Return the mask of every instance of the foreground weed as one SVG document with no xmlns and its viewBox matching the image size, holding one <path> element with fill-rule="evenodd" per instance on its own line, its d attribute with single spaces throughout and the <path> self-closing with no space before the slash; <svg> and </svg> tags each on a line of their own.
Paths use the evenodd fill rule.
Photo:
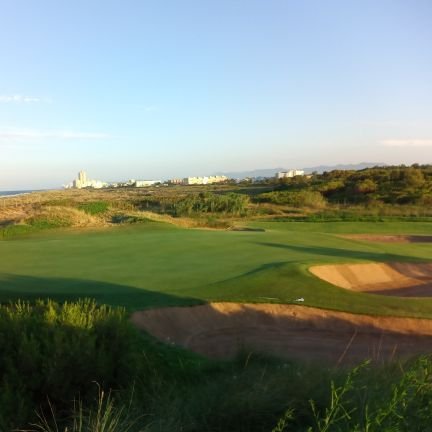
<svg viewBox="0 0 432 432">
<path fill-rule="evenodd" d="M 364 418 L 365 418 L 363 430 L 366 432 L 375 432 L 391 430 L 404 431 L 410 432 L 416 430 L 423 432 L 432 430 L 430 422 L 430 417 L 432 410 L 432 364 L 429 358 L 421 357 L 415 362 L 404 372 L 400 381 L 392 386 L 391 390 L 391 394 L 388 402 L 379 406 L 374 410 L 366 406 Z"/>
<path fill-rule="evenodd" d="M 44 414 L 38 414 L 39 422 L 31 426 L 35 428 L 24 432 L 129 432 L 137 423 L 138 419 L 130 421 L 130 407 L 120 406 L 116 406 L 110 393 L 106 394 L 99 386 L 99 393 L 95 410 L 91 409 L 87 411 L 83 409 L 82 401 L 78 401 L 75 405 L 72 417 L 67 426 L 60 427 L 56 418 L 52 405 L 50 403 L 50 413 L 52 418 L 48 419 Z"/>
<path fill-rule="evenodd" d="M 318 432 L 328 432 L 334 430 L 335 425 L 346 424 L 351 420 L 353 414 L 356 410 L 356 408 L 349 408 L 346 398 L 354 387 L 354 379 L 369 362 L 365 362 L 352 370 L 348 375 L 344 383 L 340 386 L 336 386 L 334 381 L 331 382 L 331 391 L 330 406 L 326 408 L 323 414 L 319 412 L 314 401 L 312 399 L 310 402 L 311 407 L 316 426 L 316 428 L 309 427 L 308 432 L 313 432 L 314 430 Z"/>
<path fill-rule="evenodd" d="M 285 411 L 284 415 L 280 418 L 277 424 L 272 430 L 271 432 L 281 432 L 285 431 L 288 426 L 290 421 L 294 420 L 294 410 L 290 408 Z"/>
</svg>

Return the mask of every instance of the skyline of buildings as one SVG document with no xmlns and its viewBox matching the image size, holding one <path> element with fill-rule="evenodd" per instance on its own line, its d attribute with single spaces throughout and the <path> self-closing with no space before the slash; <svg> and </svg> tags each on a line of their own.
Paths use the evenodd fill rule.
<svg viewBox="0 0 432 432">
<path fill-rule="evenodd" d="M 85 170 L 79 171 L 76 179 L 64 186 L 65 189 L 77 189 L 90 188 L 99 189 L 109 187 L 148 187 L 166 183 L 169 184 L 196 185 L 214 184 L 224 182 L 229 178 L 223 175 L 209 176 L 203 176 L 187 177 L 180 179 L 171 179 L 166 181 L 158 180 L 140 180 L 130 179 L 124 182 L 106 182 L 99 180 L 89 179 Z"/>
<path fill-rule="evenodd" d="M 66 189 L 76 189 L 91 188 L 98 189 L 110 187 L 116 188 L 117 187 L 148 187 L 161 184 L 182 185 L 201 185 L 222 183 L 231 179 L 224 175 L 198 176 L 194 176 L 182 178 L 175 178 L 164 181 L 158 180 L 137 180 L 133 179 L 123 182 L 111 182 L 111 183 L 88 178 L 86 171 L 81 170 L 73 181 L 63 186 Z M 304 175 L 304 171 L 292 169 L 275 173 L 275 177 L 279 179 L 288 177 L 289 178 L 299 175 Z"/>
</svg>

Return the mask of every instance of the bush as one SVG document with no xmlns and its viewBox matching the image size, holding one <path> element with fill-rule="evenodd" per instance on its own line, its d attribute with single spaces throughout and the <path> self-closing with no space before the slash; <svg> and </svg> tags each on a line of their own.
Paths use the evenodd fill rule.
<svg viewBox="0 0 432 432">
<path fill-rule="evenodd" d="M 35 410 L 49 411 L 49 401 L 62 416 L 70 407 L 72 399 L 80 397 L 86 403 L 94 393 L 93 382 L 97 381 L 103 389 L 120 388 L 134 379 L 138 369 L 138 358 L 133 352 L 135 332 L 130 326 L 122 309 L 115 309 L 105 306 L 98 307 L 94 301 L 86 300 L 62 305 L 49 301 L 37 301 L 34 305 L 24 302 L 0 307 L 0 430 L 10 430 L 15 427 L 22 426 L 33 419 Z"/>
<path fill-rule="evenodd" d="M 327 204 L 326 200 L 320 192 L 305 190 L 296 192 L 286 191 L 278 191 L 265 193 L 258 196 L 258 201 L 265 202 L 269 202 L 274 204 L 285 205 L 296 207 L 323 208 Z"/>
<path fill-rule="evenodd" d="M 196 195 L 190 195 L 174 204 L 174 211 L 177 216 L 190 215 L 197 213 L 220 213 L 234 215 L 245 215 L 247 207 L 249 203 L 249 197 L 246 195 L 234 193 L 219 195 L 207 192 Z"/>
<path fill-rule="evenodd" d="M 377 189 L 377 184 L 371 179 L 367 179 L 360 181 L 355 184 L 355 191 L 360 194 L 367 194 L 375 192 Z"/>
<path fill-rule="evenodd" d="M 96 215 L 105 213 L 108 209 L 109 207 L 109 203 L 105 201 L 91 201 L 93 202 L 88 202 L 80 204 L 78 207 L 81 211 L 82 210 L 88 214 L 92 215 Z"/>
</svg>

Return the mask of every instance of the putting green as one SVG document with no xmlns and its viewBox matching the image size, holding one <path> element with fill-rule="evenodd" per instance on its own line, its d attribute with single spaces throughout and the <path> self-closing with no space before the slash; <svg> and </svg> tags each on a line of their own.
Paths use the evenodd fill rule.
<svg viewBox="0 0 432 432">
<path fill-rule="evenodd" d="M 182 229 L 159 223 L 152 223 L 94 231 L 66 231 L 48 232 L 14 240 L 0 241 L 0 301 L 49 297 L 60 301 L 92 296 L 100 302 L 124 306 L 131 310 L 160 306 L 194 304 L 207 301 L 267 302 L 290 303 L 300 297 L 305 298 L 305 305 L 360 313 L 432 317 L 432 300 L 392 298 L 348 291 L 334 286 L 313 276 L 307 269 L 312 265 L 347 262 L 377 262 L 432 261 L 432 247 L 428 244 L 374 243 L 339 237 L 338 234 L 366 233 L 431 234 L 432 226 L 426 223 L 313 223 L 274 222 L 250 224 L 266 231 L 219 231 Z"/>
</svg>

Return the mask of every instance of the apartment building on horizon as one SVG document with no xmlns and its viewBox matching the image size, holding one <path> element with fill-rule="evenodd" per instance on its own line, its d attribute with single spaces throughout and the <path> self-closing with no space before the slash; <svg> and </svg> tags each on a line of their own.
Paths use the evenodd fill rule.
<svg viewBox="0 0 432 432">
<path fill-rule="evenodd" d="M 222 176 L 215 176 L 193 177 L 188 177 L 183 179 L 182 183 L 186 185 L 201 185 L 210 184 L 221 183 L 226 181 L 229 179 L 225 176 L 221 175 Z"/>
<path fill-rule="evenodd" d="M 304 176 L 305 174 L 304 170 L 300 170 L 292 169 L 291 170 L 278 172 L 275 176 L 277 179 L 288 178 L 292 178 L 296 176 Z"/>
<path fill-rule="evenodd" d="M 162 183 L 162 181 L 160 180 L 135 180 L 134 184 L 136 188 L 137 187 L 148 187 Z"/>
</svg>

